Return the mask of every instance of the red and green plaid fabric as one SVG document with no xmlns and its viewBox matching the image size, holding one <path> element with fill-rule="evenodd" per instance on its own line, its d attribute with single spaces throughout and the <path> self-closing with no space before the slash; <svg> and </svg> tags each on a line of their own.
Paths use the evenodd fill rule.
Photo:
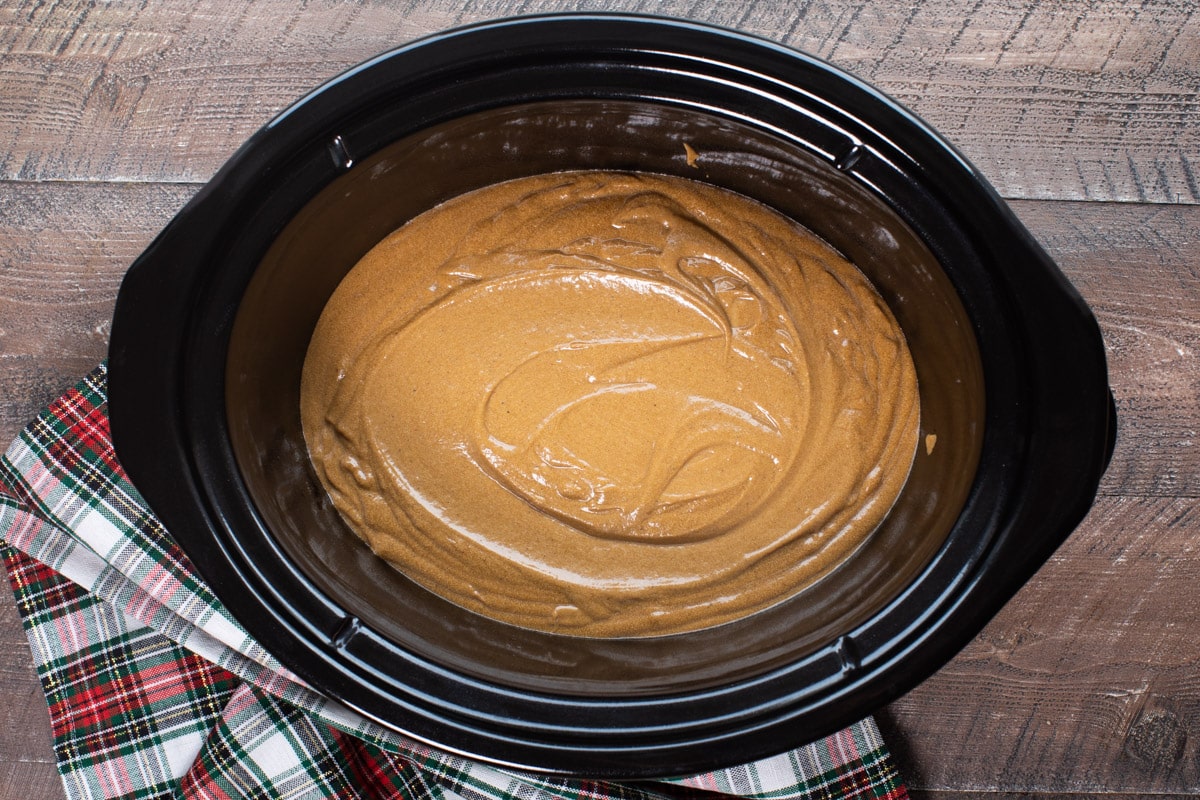
<svg viewBox="0 0 1200 800">
<path fill-rule="evenodd" d="M 697 800 L 715 793 L 767 799 L 903 798 L 907 795 L 874 723 L 868 719 L 823 740 L 759 762 L 666 783 L 629 785 L 548 778 L 504 770 L 435 751 L 377 726 L 303 684 L 247 635 L 201 580 L 121 470 L 112 449 L 106 412 L 106 370 L 103 364 L 41 414 L 0 457 L 0 549 L 49 706 L 55 754 L 67 796 L 73 800 L 129 798 L 417 798 L 421 800 L 601 800 Z"/>
</svg>

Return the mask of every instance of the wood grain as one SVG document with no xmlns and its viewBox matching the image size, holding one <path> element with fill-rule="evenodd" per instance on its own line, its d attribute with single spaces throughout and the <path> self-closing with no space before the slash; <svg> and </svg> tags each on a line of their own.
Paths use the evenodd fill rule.
<svg viewBox="0 0 1200 800">
<path fill-rule="evenodd" d="M 125 270 L 190 195 L 193 188 L 156 185 L 149 190 L 126 185 L 59 185 L 0 183 L 0 239 L 5 247 L 0 262 L 5 289 L 0 302 L 0 352 L 25 354 L 47 359 L 81 355 L 81 344 L 89 341 L 106 348 L 113 302 Z"/>
<path fill-rule="evenodd" d="M 1102 497 L 1084 523 L 1033 580 L 956 659 L 882 715 L 881 723 L 917 786 L 934 789 L 982 791 L 998 787 L 1029 792 L 1126 792 L 1200 794 L 1200 638 L 1195 635 L 1200 605 L 1200 511 L 1192 499 Z"/>
<path fill-rule="evenodd" d="M 40 800 L 57 800 L 65 797 L 61 779 L 51 763 L 33 762 L 19 760 L 15 761 L 0 761 L 0 792 L 9 791 L 1 796 L 7 798 L 24 798 Z"/>
<path fill-rule="evenodd" d="M 198 187 L 188 185 L 52 184 L 0 182 L 0 345 L 0 441 L 7 443 L 41 408 L 105 357 L 113 305 L 123 272 Z"/>
<path fill-rule="evenodd" d="M 1007 197 L 1200 203 L 1197 175 L 1200 170 L 1200 22 L 1195 1 L 1151 0 L 1138 4 L 1097 0 L 999 0 L 992 2 L 921 0 L 866 5 L 850 0 L 727 0 L 721 3 L 628 0 L 519 2 L 512 0 L 362 4 L 323 0 L 302 4 L 284 2 L 184 4 L 29 0 L 0 6 L 0 178 L 35 180 L 201 181 L 207 179 L 242 141 L 277 112 L 322 81 L 378 52 L 453 25 L 533 11 L 592 9 L 651 12 L 735 27 L 809 51 L 872 82 L 915 110 L 961 148 Z"/>
<path fill-rule="evenodd" d="M 1119 420 L 1117 451 L 1101 485 L 1101 493 L 1182 497 L 1200 497 L 1200 333 L 1200 207 L 1013 202 L 1014 209 L 1078 289 L 1098 317 L 1106 345 L 1112 390 L 1117 401 Z"/>
</svg>

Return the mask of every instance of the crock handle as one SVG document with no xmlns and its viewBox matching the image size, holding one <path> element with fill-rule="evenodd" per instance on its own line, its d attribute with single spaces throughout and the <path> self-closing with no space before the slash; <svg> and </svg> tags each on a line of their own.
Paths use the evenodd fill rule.
<svg viewBox="0 0 1200 800">
<path fill-rule="evenodd" d="M 1105 454 L 1104 457 L 1104 471 L 1110 465 L 1115 448 L 1117 439 L 1118 427 L 1118 419 L 1117 408 L 1114 395 L 1110 387 L 1108 394 L 1108 430 Z"/>
<path fill-rule="evenodd" d="M 179 422 L 180 409 L 178 357 L 185 339 L 197 276 L 209 259 L 211 241 L 198 242 L 183 235 L 184 230 L 215 230 L 209 224 L 217 224 L 220 212 L 206 187 L 186 205 L 134 262 L 122 280 L 115 306 L 108 356 L 108 390 L 111 433 L 118 459 L 136 486 L 160 483 L 173 472 L 163 466 L 168 459 L 188 460 Z M 166 487 L 168 496 L 179 488 Z"/>
</svg>

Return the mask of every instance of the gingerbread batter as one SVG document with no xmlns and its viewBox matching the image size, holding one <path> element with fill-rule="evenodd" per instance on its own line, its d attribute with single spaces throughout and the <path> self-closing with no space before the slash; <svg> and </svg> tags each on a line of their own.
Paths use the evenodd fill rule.
<svg viewBox="0 0 1200 800">
<path fill-rule="evenodd" d="M 697 629 L 741 617 L 788 598 L 831 571 L 865 540 L 893 504 L 907 476 L 917 442 L 919 407 L 915 371 L 898 324 L 863 275 L 813 234 L 754 201 L 700 182 L 647 174 L 578 172 L 543 175 L 486 187 L 424 213 L 381 242 L 349 273 L 328 303 L 312 338 L 303 373 L 301 408 L 306 441 L 317 473 L 348 524 L 384 559 L 436 594 L 484 615 L 533 629 L 595 637 L 663 635 Z"/>
</svg>

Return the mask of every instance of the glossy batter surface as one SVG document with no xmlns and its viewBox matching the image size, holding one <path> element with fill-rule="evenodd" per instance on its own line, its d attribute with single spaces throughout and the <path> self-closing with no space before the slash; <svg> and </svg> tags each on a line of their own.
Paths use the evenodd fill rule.
<svg viewBox="0 0 1200 800">
<path fill-rule="evenodd" d="M 645 174 L 578 172 L 545 175 L 499 184 L 456 198 L 416 218 L 373 248 L 345 278 L 322 314 L 306 357 L 301 396 L 304 432 L 315 469 L 345 520 L 381 556 L 431 591 L 470 609 L 520 626 L 584 636 L 645 636 L 695 630 L 747 615 L 793 595 L 833 569 L 864 541 L 890 508 L 908 475 L 918 436 L 916 373 L 897 323 L 863 275 L 812 234 L 754 201 L 698 182 Z"/>
</svg>

